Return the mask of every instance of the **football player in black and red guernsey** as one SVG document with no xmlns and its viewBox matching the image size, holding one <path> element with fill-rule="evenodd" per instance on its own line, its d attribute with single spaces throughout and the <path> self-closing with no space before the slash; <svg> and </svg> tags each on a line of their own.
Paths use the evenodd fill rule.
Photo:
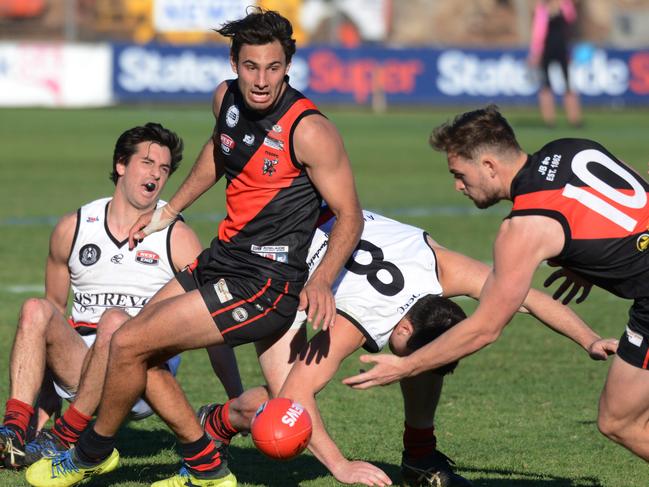
<svg viewBox="0 0 649 487">
<path fill-rule="evenodd" d="M 135 320 L 130 320 L 113 336 L 102 400 L 95 425 L 84 432 L 77 445 L 65 458 L 45 459 L 33 465 L 27 473 L 28 481 L 43 485 L 70 485 L 89 475 L 96 475 L 117 462 L 114 437 L 132 403 L 146 389 L 147 398 L 174 405 L 172 413 L 160 415 L 178 436 L 184 465 L 179 475 L 154 483 L 156 487 L 188 485 L 235 486 L 237 481 L 227 468 L 221 450 L 206 436 L 182 391 L 173 382 L 147 384 L 147 368 L 181 351 L 225 342 L 231 346 L 256 341 L 264 376 L 279 390 L 288 371 L 285 331 L 289 328 L 298 309 L 306 309 L 309 322 L 326 330 L 335 320 L 335 301 L 330 287 L 358 241 L 364 223 L 349 160 L 337 129 L 307 99 L 289 85 L 287 74 L 295 47 L 290 23 L 276 12 L 256 10 L 244 18 L 224 25 L 218 32 L 231 39 L 231 64 L 239 78 L 221 83 L 215 90 L 213 104 L 216 126 L 189 175 L 167 205 L 140 220 L 131 230 L 131 245 L 149 233 L 166 227 L 178 214 L 225 175 L 227 215 L 218 228 L 218 236 L 190 268 L 169 282 Z M 338 218 L 322 265 L 307 281 L 306 257 L 323 198 Z M 284 360 L 274 371 L 277 362 L 270 357 Z"/>
<path fill-rule="evenodd" d="M 407 357 L 377 356 L 362 358 L 377 365 L 367 372 L 344 380 L 349 385 L 360 388 L 389 383 L 459 359 L 494 342 L 526 296 L 536 267 L 547 259 L 563 267 L 560 272 L 566 279 L 554 296 L 568 292 L 563 301 L 568 302 L 582 289 L 581 301 L 592 283 L 622 298 L 634 300 L 627 325 L 600 398 L 598 424 L 600 431 L 644 459 L 649 460 L 649 255 L 647 249 L 649 214 L 648 183 L 633 170 L 596 142 L 582 139 L 563 139 L 552 141 L 531 156 L 522 151 L 509 124 L 494 105 L 465 113 L 434 130 L 430 140 L 432 147 L 447 154 L 449 170 L 454 177 L 456 189 L 472 199 L 478 208 L 486 208 L 502 200 L 513 200 L 512 211 L 502 224 L 494 245 L 494 267 L 484 286 L 479 305 L 474 314 L 433 342 Z"/>
</svg>

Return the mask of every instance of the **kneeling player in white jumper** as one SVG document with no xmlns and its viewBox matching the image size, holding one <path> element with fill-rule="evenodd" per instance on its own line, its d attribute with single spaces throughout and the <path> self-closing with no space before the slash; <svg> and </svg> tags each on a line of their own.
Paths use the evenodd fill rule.
<svg viewBox="0 0 649 487">
<path fill-rule="evenodd" d="M 23 304 L 13 345 L 10 367 L 11 388 L 3 424 L 0 428 L 0 453 L 6 466 L 16 468 L 33 463 L 46 452 L 65 449 L 74 444 L 96 410 L 102 390 L 111 335 L 126 319 L 136 314 L 175 273 L 193 261 L 201 250 L 200 242 L 192 230 L 180 220 L 164 231 L 152 235 L 135 251 L 128 251 L 128 231 L 141 214 L 155 208 L 162 188 L 182 158 L 183 142 L 177 135 L 158 124 L 151 123 L 125 131 L 118 139 L 114 150 L 112 179 L 115 185 L 113 197 L 96 200 L 61 218 L 52 233 L 46 271 L 45 298 L 30 298 Z M 34 411 L 33 407 L 47 367 L 53 372 L 57 392 L 72 403 L 63 416 L 57 420 L 52 430 L 42 430 L 33 441 L 28 443 L 27 428 Z M 220 362 L 219 374 L 230 388 L 232 398 L 240 392 L 241 387 L 235 360 L 230 349 L 210 351 Z M 141 400 L 132 409 L 132 416 L 138 420 L 153 413 L 148 404 Z M 70 320 L 65 315 L 70 287 L 73 299 Z M 174 374 L 180 358 L 175 357 L 166 365 Z M 169 374 L 162 368 L 152 373 Z"/>
<path fill-rule="evenodd" d="M 345 358 L 361 347 L 371 352 L 379 352 L 387 343 L 396 355 L 406 355 L 437 337 L 465 316 L 460 308 L 444 297 L 466 295 L 477 299 L 490 269 L 487 265 L 442 247 L 431 239 L 423 230 L 365 211 L 365 226 L 357 248 L 334 284 L 334 291 L 338 313 L 335 326 L 314 336 L 291 371 L 279 395 L 300 402 L 309 412 L 313 422 L 313 433 L 309 448 L 340 482 L 382 486 L 391 484 L 389 477 L 377 467 L 367 462 L 347 460 L 327 433 L 317 408 L 315 396 L 332 378 Z M 448 458 L 437 450 L 433 426 L 435 411 L 440 396 L 444 374 L 454 369 L 455 363 L 443 369 L 404 379 L 400 383 L 404 401 L 405 424 L 402 476 L 406 485 L 470 486 L 470 482 L 452 471 Z M 616 350 L 617 340 L 603 340 L 567 307 L 560 304 L 544 293 L 531 290 L 521 311 L 528 311 L 548 326 L 578 343 L 595 359 L 604 359 Z M 201 420 L 210 435 L 227 441 L 239 431 L 246 431 L 256 408 L 268 398 L 265 388 L 254 388 L 224 405 L 205 405 L 200 412 Z M 326 247 L 332 219 L 320 226 L 311 244 L 308 263 L 311 271 L 317 266 Z M 304 323 L 297 317 L 296 327 Z"/>
</svg>

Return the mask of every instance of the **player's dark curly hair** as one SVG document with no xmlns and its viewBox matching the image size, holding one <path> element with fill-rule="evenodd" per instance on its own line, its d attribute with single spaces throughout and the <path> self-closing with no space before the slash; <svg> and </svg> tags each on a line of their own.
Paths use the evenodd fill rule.
<svg viewBox="0 0 649 487">
<path fill-rule="evenodd" d="M 132 155 L 136 153 L 138 144 L 142 142 L 153 142 L 169 149 L 171 154 L 171 158 L 169 175 L 171 175 L 178 167 L 182 159 L 184 143 L 182 139 L 174 132 L 162 126 L 161 124 L 149 122 L 143 126 L 134 127 L 122 133 L 116 143 L 113 156 L 113 169 L 109 176 L 115 185 L 119 177 L 116 170 L 117 163 L 128 164 Z"/>
<path fill-rule="evenodd" d="M 260 45 L 271 43 L 276 40 L 282 45 L 287 65 L 296 51 L 296 41 L 292 38 L 293 30 L 291 23 L 276 11 L 266 11 L 258 7 L 252 7 L 250 13 L 241 19 L 225 23 L 218 29 L 214 29 L 221 35 L 231 38 L 231 47 L 230 54 L 235 63 L 239 61 L 239 53 L 243 44 Z"/>
<path fill-rule="evenodd" d="M 466 315 L 460 306 L 447 298 L 431 295 L 426 295 L 415 303 L 406 315 L 414 329 L 413 333 L 406 344 L 407 348 L 414 351 L 422 347 L 435 339 L 459 322 L 466 318 Z M 435 369 L 435 372 L 441 375 L 445 375 L 454 371 L 458 364 L 458 360 Z"/>
<path fill-rule="evenodd" d="M 481 150 L 488 147 L 503 152 L 514 152 L 522 151 L 512 128 L 503 116 L 496 105 L 491 104 L 484 108 L 466 112 L 456 116 L 452 122 L 447 122 L 434 129 L 429 138 L 430 146 L 436 150 L 459 156 L 470 160 L 475 158 Z"/>
</svg>

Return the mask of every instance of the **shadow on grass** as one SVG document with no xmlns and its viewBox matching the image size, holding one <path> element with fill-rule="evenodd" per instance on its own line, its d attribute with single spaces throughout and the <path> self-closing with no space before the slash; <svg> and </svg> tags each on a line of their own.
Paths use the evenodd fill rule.
<svg viewBox="0 0 649 487">
<path fill-rule="evenodd" d="M 246 448 L 230 447 L 230 467 L 240 483 L 259 484 L 271 487 L 298 487 L 301 481 L 311 480 L 330 475 L 327 470 L 315 457 L 308 455 L 301 455 L 290 461 L 276 461 L 266 457 L 254 448 Z"/>
<path fill-rule="evenodd" d="M 303 482 L 327 477 L 333 479 L 325 467 L 315 458 L 309 455 L 301 455 L 293 460 L 282 462 L 267 458 L 254 448 L 231 446 L 229 450 L 229 466 L 240 484 L 253 484 L 271 487 L 300 487 Z M 581 477 L 572 479 L 531 472 L 522 472 L 504 469 L 470 468 L 457 469 L 458 473 L 469 478 L 475 487 L 603 487 L 597 479 L 589 477 Z M 180 466 L 180 458 L 176 455 L 175 460 L 147 465 L 122 463 L 116 472 L 94 478 L 92 483 L 93 487 L 109 487 L 121 482 L 134 482 L 148 484 L 171 476 L 177 473 Z M 158 455 L 162 449 L 175 449 L 176 437 L 166 430 L 145 431 L 126 427 L 120 433 L 119 447 L 120 453 L 124 458 L 128 457 L 143 458 Z M 382 470 L 397 484 L 401 479 L 399 465 L 377 462 L 371 462 Z M 487 475 L 491 477 L 501 475 L 508 478 L 483 478 Z"/>
<path fill-rule="evenodd" d="M 126 457 L 148 457 L 158 455 L 162 449 L 174 449 L 176 445 L 176 437 L 167 429 L 158 429 L 150 430 L 136 429 L 132 428 L 127 425 L 120 430 L 117 441 L 117 447 L 121 456 Z"/>
<path fill-rule="evenodd" d="M 600 481 L 592 477 L 588 477 L 566 478 L 543 474 L 500 469 L 486 469 L 466 468 L 457 472 L 462 475 L 466 475 L 469 478 L 475 487 L 602 487 Z M 509 477 L 505 479 L 480 478 L 480 474 L 498 474 Z"/>
</svg>

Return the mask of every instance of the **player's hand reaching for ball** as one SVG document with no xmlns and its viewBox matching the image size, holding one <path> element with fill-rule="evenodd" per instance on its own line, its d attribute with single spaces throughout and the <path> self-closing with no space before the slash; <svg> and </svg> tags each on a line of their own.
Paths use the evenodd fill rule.
<svg viewBox="0 0 649 487">
<path fill-rule="evenodd" d="M 360 484 L 370 486 L 380 486 L 380 487 L 392 485 L 392 480 L 382 470 L 370 463 L 361 461 L 345 461 L 343 462 L 338 462 L 335 469 L 332 473 L 339 482 L 346 484 Z"/>
<path fill-rule="evenodd" d="M 400 357 L 389 354 L 378 354 L 376 355 L 362 355 L 360 358 L 361 362 L 368 363 L 375 363 L 374 367 L 368 371 L 362 371 L 361 373 L 343 380 L 343 383 L 355 389 L 367 389 L 374 386 L 391 384 L 405 377 L 410 376 L 412 370 L 407 362 L 407 357 Z"/>
</svg>

